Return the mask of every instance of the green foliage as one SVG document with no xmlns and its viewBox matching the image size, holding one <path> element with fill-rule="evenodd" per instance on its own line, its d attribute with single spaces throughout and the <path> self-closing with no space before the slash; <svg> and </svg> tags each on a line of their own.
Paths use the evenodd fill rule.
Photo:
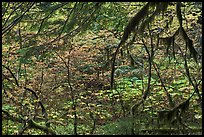
<svg viewBox="0 0 204 137">
<path fill-rule="evenodd" d="M 16 123 L 10 120 L 2 120 L 2 125 L 4 128 L 2 131 L 2 135 L 16 135 L 17 134 L 19 129 L 21 126 L 20 124 L 16 124 Z"/>
<path fill-rule="evenodd" d="M 70 125 L 64 126 L 57 125 L 55 129 L 58 135 L 72 135 L 73 133 L 73 128 L 74 128 L 73 124 L 68 124 Z"/>
<path fill-rule="evenodd" d="M 5 110 L 14 112 L 16 108 L 13 106 L 9 105 L 6 105 L 2 106 L 2 109 Z"/>
<path fill-rule="evenodd" d="M 106 126 L 101 126 L 99 130 L 98 129 L 97 134 L 102 135 L 131 135 L 131 129 L 132 119 L 130 118 L 123 118 L 125 119 L 120 119 L 114 122 L 112 122 L 108 124 L 104 125 Z"/>
<path fill-rule="evenodd" d="M 181 122 L 189 127 L 200 127 L 202 119 L 202 112 L 200 108 L 199 94 L 202 90 L 202 64 L 194 62 L 190 57 L 192 56 L 196 62 L 200 60 L 198 55 L 200 47 L 198 43 L 201 32 L 201 24 L 197 23 L 198 19 L 202 14 L 202 4 L 198 2 L 114 2 L 37 2 L 14 3 L 16 2 L 2 2 L 2 62 L 4 66 L 8 66 L 8 68 L 3 67 L 2 74 L 2 109 L 8 112 L 8 114 L 2 111 L 2 134 L 7 135 L 19 134 L 24 127 L 24 123 L 18 123 L 22 120 L 27 120 L 25 126 L 30 125 L 23 133 L 23 135 L 27 134 L 38 135 L 44 134 L 48 131 L 52 132 L 52 128 L 58 135 L 71 135 L 76 134 L 74 130 L 77 129 L 77 134 L 127 135 L 136 134 L 154 134 L 158 132 L 158 125 L 157 120 L 166 120 L 167 123 L 174 124 L 181 126 Z M 110 89 L 110 75 L 116 75 L 114 83 L 116 89 Z M 175 104 L 174 108 L 169 108 L 169 99 L 167 95 L 171 95 L 172 99 Z M 158 110 L 167 109 L 168 111 L 160 113 L 160 117 L 156 115 Z M 168 128 L 163 131 L 169 132 L 174 131 L 168 126 L 162 126 Z M 135 118 L 131 117 L 133 107 L 136 108 L 133 113 L 137 114 Z M 110 70 L 114 65 L 114 61 L 117 65 L 112 74 Z M 28 92 L 25 88 L 29 88 L 34 89 L 32 93 Z M 148 96 L 144 100 L 145 91 L 149 91 Z M 151 55 L 152 57 L 152 62 L 148 62 Z M 121 54 L 116 56 L 117 52 L 121 51 Z M 149 71 L 151 67 L 151 79 Z M 136 105 L 139 101 L 140 107 Z M 38 127 L 30 129 L 31 126 Z M 184 130 L 181 127 L 178 131 Z M 154 63 L 158 67 L 153 67 Z M 42 110 L 42 105 L 45 106 Z"/>
</svg>

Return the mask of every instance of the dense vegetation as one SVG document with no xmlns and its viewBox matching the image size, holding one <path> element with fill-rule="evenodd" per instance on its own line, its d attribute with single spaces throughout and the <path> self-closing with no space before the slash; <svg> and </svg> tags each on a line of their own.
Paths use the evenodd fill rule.
<svg viewBox="0 0 204 137">
<path fill-rule="evenodd" d="M 68 134 L 72 135 L 87 134 L 123 135 L 186 134 L 202 134 L 202 29 L 202 2 L 196 2 L 2 2 L 2 135 L 42 135 L 46 134 L 59 135 Z"/>
</svg>

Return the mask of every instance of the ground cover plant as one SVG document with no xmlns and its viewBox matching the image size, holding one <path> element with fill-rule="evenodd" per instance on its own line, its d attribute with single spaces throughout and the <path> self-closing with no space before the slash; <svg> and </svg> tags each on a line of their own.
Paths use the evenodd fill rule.
<svg viewBox="0 0 204 137">
<path fill-rule="evenodd" d="M 9 135 L 198 135 L 202 135 L 202 29 L 202 2 L 196 2 L 2 2 L 2 135 Z"/>
</svg>

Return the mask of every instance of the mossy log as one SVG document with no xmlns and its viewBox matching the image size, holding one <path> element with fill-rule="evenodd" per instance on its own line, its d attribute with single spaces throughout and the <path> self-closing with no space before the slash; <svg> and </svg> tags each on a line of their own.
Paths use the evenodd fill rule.
<svg viewBox="0 0 204 137">
<path fill-rule="evenodd" d="M 32 128 L 39 129 L 43 131 L 48 134 L 52 135 L 56 135 L 55 131 L 50 128 L 39 124 L 32 119 L 31 119 L 27 121 L 28 125 L 29 128 Z M 2 118 L 3 120 L 3 118 L 14 121 L 15 122 L 23 123 L 26 122 L 26 120 L 19 117 L 16 117 L 12 115 L 8 112 L 4 110 L 2 110 L 3 114 L 5 114 Z"/>
</svg>

